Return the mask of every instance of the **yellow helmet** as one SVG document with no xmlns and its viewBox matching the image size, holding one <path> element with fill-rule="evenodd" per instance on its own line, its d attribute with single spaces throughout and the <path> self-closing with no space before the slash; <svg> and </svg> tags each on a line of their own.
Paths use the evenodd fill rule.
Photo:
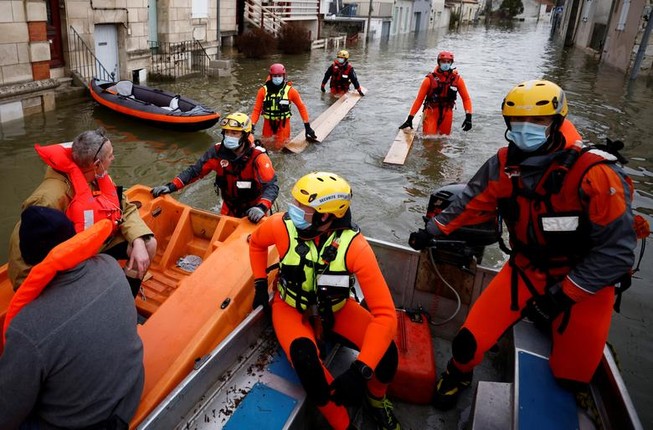
<svg viewBox="0 0 653 430">
<path fill-rule="evenodd" d="M 220 121 L 220 127 L 224 130 L 232 130 L 250 133 L 252 129 L 252 124 L 249 116 L 244 113 L 239 112 L 235 112 L 223 117 Z"/>
<path fill-rule="evenodd" d="M 545 80 L 530 80 L 519 84 L 509 91 L 502 103 L 502 116 L 507 117 L 530 116 L 546 116 L 559 115 L 564 118 L 568 112 L 568 107 L 566 97 L 564 91 L 557 85 L 552 82 Z"/>
<path fill-rule="evenodd" d="M 299 203 L 313 208 L 319 213 L 327 213 L 335 215 L 338 218 L 342 218 L 349 208 L 352 196 L 351 187 L 344 179 L 335 174 L 327 172 L 314 172 L 304 176 L 297 181 L 292 190 L 291 194 Z"/>
<path fill-rule="evenodd" d="M 349 52 L 346 50 L 339 50 L 337 54 L 337 58 L 340 58 L 349 59 Z"/>
</svg>

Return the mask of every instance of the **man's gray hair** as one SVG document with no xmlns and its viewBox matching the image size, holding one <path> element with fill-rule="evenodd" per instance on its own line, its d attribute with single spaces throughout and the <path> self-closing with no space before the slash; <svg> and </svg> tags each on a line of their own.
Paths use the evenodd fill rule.
<svg viewBox="0 0 653 430">
<path fill-rule="evenodd" d="M 85 131 L 78 135 L 74 140 L 72 146 L 72 153 L 73 161 L 81 168 L 90 167 L 95 162 L 99 155 L 99 151 L 105 142 L 109 140 L 106 135 L 106 131 L 103 127 L 98 129 Z"/>
</svg>

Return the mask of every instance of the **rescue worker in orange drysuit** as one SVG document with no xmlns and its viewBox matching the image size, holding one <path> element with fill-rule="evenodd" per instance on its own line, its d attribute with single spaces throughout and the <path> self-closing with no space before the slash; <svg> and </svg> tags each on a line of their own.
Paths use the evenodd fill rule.
<svg viewBox="0 0 653 430">
<path fill-rule="evenodd" d="M 271 140 L 272 148 L 279 149 L 290 139 L 291 134 L 290 119 L 292 115 L 290 106 L 292 102 L 296 105 L 304 124 L 306 138 L 316 140 L 317 136 L 310 125 L 308 112 L 299 93 L 286 78 L 286 69 L 282 64 L 276 63 L 270 66 L 268 79 L 263 86 L 259 89 L 251 115 L 253 129 L 262 115 L 264 119 L 262 134 L 264 141 Z"/>
<path fill-rule="evenodd" d="M 371 415 L 382 429 L 397 430 L 401 428 L 392 411 L 392 406 L 385 393 L 397 369 L 398 353 L 394 340 L 398 325 L 392 297 L 370 246 L 351 219 L 350 205 L 351 189 L 347 181 L 332 173 L 315 171 L 299 179 L 292 189 L 293 200 L 286 213 L 273 214 L 250 237 L 250 258 L 255 281 L 254 309 L 259 306 L 270 307 L 266 270 L 269 246 L 275 245 L 280 256 L 278 281 L 271 304 L 272 321 L 278 341 L 295 369 L 309 398 L 313 401 L 332 427 L 338 430 L 353 429 L 346 407 L 358 405 L 365 400 Z M 336 340 L 359 351 L 358 357 L 346 371 L 334 378 L 321 360 L 325 339 Z M 358 280 L 367 304 L 367 310 L 351 296 L 354 275 Z"/>
<path fill-rule="evenodd" d="M 356 73 L 353 67 L 349 62 L 349 52 L 346 50 L 340 50 L 337 54 L 337 56 L 333 63 L 328 67 L 325 73 L 320 87 L 322 92 L 326 91 L 325 86 L 330 79 L 330 92 L 335 95 L 341 95 L 349 91 L 350 85 L 353 84 L 355 90 L 363 97 L 364 93 L 358 81 Z"/>
<path fill-rule="evenodd" d="M 215 171 L 215 188 L 217 193 L 221 194 L 223 202 L 220 214 L 238 217 L 246 217 L 253 223 L 257 223 L 267 214 L 278 195 L 279 190 L 276 173 L 264 148 L 256 144 L 251 133 L 252 127 L 249 117 L 245 113 L 234 112 L 221 119 L 220 124 L 222 130 L 223 140 L 210 147 L 197 162 L 183 171 L 167 184 L 155 187 L 151 191 L 154 197 L 174 192 L 208 175 L 211 171 Z"/>
<path fill-rule="evenodd" d="M 436 68 L 424 78 L 406 121 L 398 128 L 403 129 L 407 127 L 413 128 L 412 119 L 423 104 L 422 130 L 424 135 L 450 135 L 453 117 L 453 111 L 458 93 L 461 96 L 465 113 L 465 119 L 462 124 L 462 130 L 469 131 L 472 127 L 472 102 L 463 79 L 452 65 L 454 61 L 454 54 L 449 51 L 443 51 L 438 54 Z"/>
<path fill-rule="evenodd" d="M 426 229 L 411 234 L 409 244 L 417 250 L 428 246 L 432 238 L 445 236 L 464 226 L 494 219 L 499 213 L 508 227 L 511 248 L 509 260 L 474 304 L 466 320 L 452 343 L 452 357 L 436 385 L 435 406 L 442 409 L 452 408 L 461 391 L 472 383 L 472 370 L 509 327 L 524 317 L 552 336 L 552 349 L 549 361 L 554 377 L 568 389 L 581 389 L 589 382 L 598 366 L 607 339 L 615 296 L 615 284 L 628 274 L 633 262 L 636 242 L 631 205 L 633 190 L 632 183 L 619 166 L 615 155 L 592 147 L 582 147 L 580 135 L 566 117 L 568 110 L 565 94 L 560 87 L 550 81 L 534 80 L 519 84 L 508 93 L 502 104 L 502 113 L 507 125 L 506 138 L 509 144 L 488 160 L 468 183 L 460 196 L 443 211 L 427 222 Z"/>
</svg>

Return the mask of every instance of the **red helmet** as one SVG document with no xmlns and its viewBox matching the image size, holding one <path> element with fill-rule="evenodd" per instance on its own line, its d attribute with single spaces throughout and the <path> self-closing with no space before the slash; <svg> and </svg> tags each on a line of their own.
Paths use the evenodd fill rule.
<svg viewBox="0 0 653 430">
<path fill-rule="evenodd" d="M 269 74 L 272 75 L 286 75 L 286 71 L 284 65 L 279 63 L 275 63 L 270 66 Z"/>
<path fill-rule="evenodd" d="M 449 51 L 441 51 L 438 55 L 437 59 L 438 63 L 442 60 L 450 60 L 452 63 L 454 60 L 454 56 L 453 52 Z"/>
</svg>

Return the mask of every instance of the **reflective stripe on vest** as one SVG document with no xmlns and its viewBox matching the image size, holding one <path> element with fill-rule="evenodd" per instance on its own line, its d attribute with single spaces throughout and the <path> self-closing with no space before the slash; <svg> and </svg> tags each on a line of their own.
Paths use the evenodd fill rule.
<svg viewBox="0 0 653 430">
<path fill-rule="evenodd" d="M 75 193 L 72 200 L 65 212 L 67 216 L 73 223 L 77 232 L 83 231 L 101 219 L 109 219 L 113 225 L 113 233 L 117 230 L 119 220 L 123 217 L 115 185 L 108 174 L 102 178 L 96 179 L 99 191 L 95 193 L 89 185 L 84 175 L 72 158 L 72 143 L 45 146 L 35 145 L 35 150 L 44 162 L 55 170 L 66 175 L 72 184 Z"/>
<path fill-rule="evenodd" d="M 37 298 L 58 272 L 70 269 L 95 255 L 112 232 L 111 222 L 107 220 L 101 220 L 88 229 L 77 234 L 68 240 L 60 244 L 51 250 L 42 262 L 32 267 L 27 277 L 10 301 L 3 326 L 3 344 L 5 341 L 5 335 L 11 321 L 19 312 L 25 306 Z"/>
<path fill-rule="evenodd" d="M 273 94 L 269 92 L 267 86 L 264 86 L 265 90 L 265 95 L 263 105 L 263 118 L 270 120 L 278 120 L 290 118 L 291 114 L 289 94 L 291 87 L 290 83 L 286 83 L 278 92 Z"/>
<path fill-rule="evenodd" d="M 313 240 L 306 241 L 299 239 L 297 230 L 292 222 L 285 216 L 284 220 L 289 236 L 289 247 L 287 252 L 280 261 L 280 281 L 278 286 L 280 295 L 287 304 L 302 311 L 306 310 L 308 306 L 317 303 L 318 287 L 324 290 L 327 297 L 334 298 L 331 302 L 331 308 L 333 312 L 340 310 L 345 304 L 350 291 L 352 275 L 346 269 L 346 253 L 352 241 L 359 232 L 358 230 L 348 229 L 331 233 L 319 252 Z M 325 252 L 329 247 L 337 246 L 335 257 L 328 265 L 324 259 Z M 305 246 L 306 254 L 302 257 L 297 250 Z M 299 279 L 300 275 L 304 279 Z"/>
</svg>

